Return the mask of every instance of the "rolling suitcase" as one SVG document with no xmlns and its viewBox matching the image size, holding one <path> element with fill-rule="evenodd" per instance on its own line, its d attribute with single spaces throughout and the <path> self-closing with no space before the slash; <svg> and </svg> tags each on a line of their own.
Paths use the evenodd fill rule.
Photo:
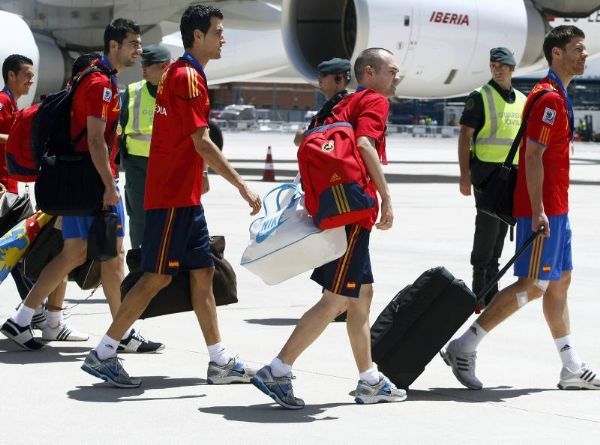
<svg viewBox="0 0 600 445">
<path fill-rule="evenodd" d="M 424 370 L 426 366 L 474 311 L 478 300 L 482 300 L 517 259 L 531 244 L 537 235 L 543 232 L 541 228 L 525 242 L 511 259 L 485 287 L 477 297 L 461 280 L 456 278 L 443 267 L 437 267 L 424 272 L 412 285 L 408 285 L 397 294 L 381 313 L 371 328 L 372 358 L 382 372 L 400 388 L 407 389 Z"/>
</svg>

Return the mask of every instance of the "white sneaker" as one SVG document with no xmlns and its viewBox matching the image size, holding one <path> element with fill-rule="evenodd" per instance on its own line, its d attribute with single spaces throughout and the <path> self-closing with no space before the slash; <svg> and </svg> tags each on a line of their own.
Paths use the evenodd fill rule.
<svg viewBox="0 0 600 445">
<path fill-rule="evenodd" d="M 89 335 L 85 333 L 80 332 L 72 328 L 63 322 L 58 327 L 54 328 L 47 326 L 42 330 L 42 339 L 48 341 L 86 341 L 89 339 Z"/>
<path fill-rule="evenodd" d="M 600 390 L 600 380 L 595 372 L 590 369 L 589 366 L 583 363 L 581 369 L 576 372 L 572 372 L 567 368 L 562 368 L 560 376 L 560 380 L 557 386 L 562 390 L 580 390 L 585 389 L 596 390 Z"/>
<path fill-rule="evenodd" d="M 477 352 L 464 352 L 459 350 L 456 344 L 458 340 L 453 340 L 448 344 L 447 348 L 440 351 L 440 355 L 446 364 L 452 368 L 452 372 L 461 384 L 470 389 L 476 390 L 480 390 L 483 386 L 481 382 L 475 375 L 476 360 Z"/>
</svg>

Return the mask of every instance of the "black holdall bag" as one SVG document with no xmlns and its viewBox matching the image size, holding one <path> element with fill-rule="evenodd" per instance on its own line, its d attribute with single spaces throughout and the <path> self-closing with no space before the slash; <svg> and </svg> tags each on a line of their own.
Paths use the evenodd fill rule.
<svg viewBox="0 0 600 445">
<path fill-rule="evenodd" d="M 87 249 L 87 254 L 88 258 L 97 261 L 107 261 L 117 256 L 117 234 L 119 221 L 119 217 L 114 208 L 106 210 L 102 210 L 96 214 L 92 223 L 88 234 Z"/>
<path fill-rule="evenodd" d="M 180 271 L 177 275 L 173 276 L 170 284 L 159 292 L 151 301 L 148 306 L 140 317 L 142 319 L 182 312 L 192 311 L 189 271 Z M 211 236 L 210 241 L 210 248 L 215 267 L 213 279 L 213 291 L 216 305 L 220 306 L 237 303 L 237 282 L 235 273 L 231 265 L 223 256 L 225 245 L 225 238 L 221 236 Z M 144 274 L 140 269 L 141 265 L 141 249 L 132 249 L 127 254 L 126 259 L 130 272 L 125 278 L 121 285 L 121 298 L 124 299 L 127 293 Z"/>
<path fill-rule="evenodd" d="M 19 222 L 35 213 L 28 193 L 25 193 L 23 196 L 7 191 L 1 183 L 0 186 L 0 237 L 7 233 L 10 230 Z"/>
<path fill-rule="evenodd" d="M 519 147 L 525 131 L 529 113 L 536 101 L 549 91 L 545 90 L 537 95 L 533 100 L 526 115 L 524 117 L 520 127 L 505 161 L 497 166 L 480 185 L 481 194 L 476 201 L 476 206 L 478 210 L 483 212 L 502 221 L 511 226 L 515 226 L 516 220 L 513 216 L 513 197 L 516 184 L 518 167 L 513 162 Z"/>
<path fill-rule="evenodd" d="M 76 144 L 86 136 L 87 129 L 82 130 L 73 141 L 70 136 L 71 108 L 73 97 L 83 78 L 94 72 L 101 72 L 110 77 L 112 73 L 101 66 L 92 66 L 84 71 L 76 80 L 71 87 L 47 96 L 43 101 L 33 121 L 31 137 L 33 151 L 40 160 L 40 172 L 35 184 L 35 194 L 38 207 L 46 213 L 53 215 L 78 216 L 93 215 L 102 208 L 104 185 L 94 165 L 89 152 L 79 152 L 75 150 Z"/>
<path fill-rule="evenodd" d="M 28 249 L 23 258 L 23 266 L 24 274 L 28 279 L 37 280 L 41 272 L 44 268 L 53 258 L 59 254 L 63 246 L 62 230 L 57 227 L 57 218 L 55 217 L 43 227 L 38 235 Z M 74 281 L 83 290 L 96 289 L 101 283 L 101 269 L 100 262 L 87 259 L 85 263 L 76 268 L 70 272 L 68 277 L 69 281 Z"/>
<path fill-rule="evenodd" d="M 427 365 L 473 313 L 478 301 L 482 301 L 521 254 L 532 244 L 536 237 L 544 233 L 542 228 L 529 238 L 503 268 L 490 280 L 479 294 L 475 295 L 461 280 L 456 278 L 444 267 L 437 267 L 424 272 L 415 282 L 401 290 L 383 310 L 371 327 L 371 351 L 373 360 L 387 377 L 400 388 L 407 389 L 422 373 Z"/>
</svg>

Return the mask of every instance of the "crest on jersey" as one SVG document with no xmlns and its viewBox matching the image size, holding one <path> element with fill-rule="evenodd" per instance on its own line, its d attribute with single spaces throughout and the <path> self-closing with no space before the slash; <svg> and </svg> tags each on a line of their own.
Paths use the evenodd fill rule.
<svg viewBox="0 0 600 445">
<path fill-rule="evenodd" d="M 550 125 L 553 125 L 555 121 L 556 115 L 556 110 L 546 107 L 544 111 L 542 121 Z"/>
<path fill-rule="evenodd" d="M 105 87 L 103 91 L 103 100 L 106 102 L 110 102 L 110 101 L 112 97 L 112 92 L 110 89 Z"/>
</svg>

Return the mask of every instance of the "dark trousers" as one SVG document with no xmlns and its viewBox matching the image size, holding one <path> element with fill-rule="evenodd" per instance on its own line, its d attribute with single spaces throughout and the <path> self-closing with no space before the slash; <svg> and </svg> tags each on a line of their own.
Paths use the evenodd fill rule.
<svg viewBox="0 0 600 445">
<path fill-rule="evenodd" d="M 472 289 L 475 294 L 479 293 L 487 283 L 499 271 L 499 260 L 501 256 L 506 235 L 508 229 L 508 225 L 501 221 L 484 213 L 477 211 L 475 222 L 475 230 L 473 244 L 473 248 L 471 254 L 471 263 L 473 267 L 473 278 Z M 498 284 L 486 295 L 485 304 L 489 303 L 498 290 Z M 474 192 L 476 203 L 482 193 L 476 189 Z"/>
<path fill-rule="evenodd" d="M 24 300 L 33 286 L 33 282 L 24 275 L 23 264 L 22 262 L 18 262 L 11 271 L 11 274 L 14 280 L 19 294 L 21 299 Z"/>
<path fill-rule="evenodd" d="M 138 248 L 141 246 L 143 239 L 145 215 L 144 208 L 144 200 L 146 176 L 148 157 L 129 155 L 124 156 L 125 176 L 126 180 L 125 189 L 125 200 L 126 208 L 129 219 L 129 232 L 132 248 Z"/>
</svg>

